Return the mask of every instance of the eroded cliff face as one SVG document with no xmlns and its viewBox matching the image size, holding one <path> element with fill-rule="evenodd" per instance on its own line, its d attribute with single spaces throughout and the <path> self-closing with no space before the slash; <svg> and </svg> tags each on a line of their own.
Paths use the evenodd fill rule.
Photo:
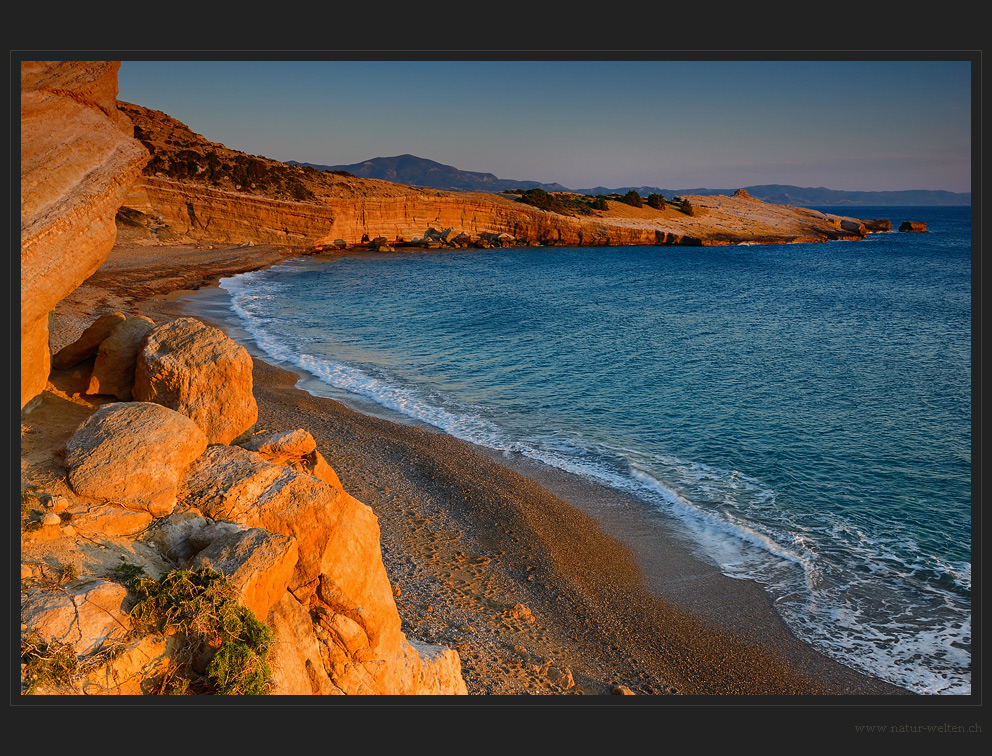
<svg viewBox="0 0 992 756">
<path fill-rule="evenodd" d="M 56 303 L 94 272 L 105 259 L 116 238 L 115 215 L 129 186 L 138 178 L 150 155 L 132 135 L 131 123 L 116 107 L 118 61 L 31 61 L 21 63 L 21 408 L 43 391 L 49 374 L 48 317 Z"/>
<path fill-rule="evenodd" d="M 509 234 L 518 244 L 611 245 L 775 243 L 862 238 L 867 232 L 863 225 L 846 223 L 839 217 L 801 208 L 772 205 L 748 197 L 702 196 L 687 197 L 694 209 L 693 216 L 671 207 L 662 210 L 634 208 L 610 201 L 611 210 L 598 217 L 574 217 L 537 209 L 500 195 L 450 193 L 367 181 L 375 185 L 354 196 L 328 196 L 309 202 L 278 200 L 155 176 L 145 176 L 129 190 L 123 205 L 146 216 L 167 238 L 197 243 L 323 246 L 340 239 L 351 246 L 376 237 L 409 242 L 423 238 L 428 229 L 453 229 L 456 234 Z"/>
<path fill-rule="evenodd" d="M 140 182 L 128 194 L 125 203 L 131 219 L 151 230 L 147 240 L 216 244 L 280 244 L 305 247 L 329 245 L 338 240 L 354 246 L 364 238 L 411 242 L 423 238 L 429 229 L 450 230 L 456 235 L 508 235 L 509 243 L 528 244 L 604 245 L 769 243 L 859 238 L 873 229 L 858 221 L 793 207 L 773 205 L 751 198 L 742 190 L 732 197 L 685 197 L 689 204 L 671 203 L 662 208 L 634 207 L 614 199 L 585 214 L 565 214 L 539 209 L 506 194 L 448 192 L 292 165 L 242 153 L 206 139 L 167 114 L 123 101 L 119 105 L 135 123 L 135 133 L 153 154 Z"/>
</svg>

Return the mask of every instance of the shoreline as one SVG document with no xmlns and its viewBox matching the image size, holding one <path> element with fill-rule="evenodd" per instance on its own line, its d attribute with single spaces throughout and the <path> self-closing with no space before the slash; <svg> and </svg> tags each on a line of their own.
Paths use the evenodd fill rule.
<svg viewBox="0 0 992 756">
<path fill-rule="evenodd" d="M 427 428 L 361 413 L 340 402 L 298 389 L 301 376 L 253 353 L 259 431 L 308 430 L 350 494 L 369 505 L 379 518 L 384 559 L 407 636 L 452 647 L 459 652 L 469 693 L 609 693 L 612 685 L 647 694 L 844 695 L 908 694 L 904 690 L 833 661 L 791 634 L 759 584 L 727 577 L 692 553 L 661 515 L 652 515 L 628 496 L 536 462 L 511 458 Z M 187 314 L 218 326 L 185 299 L 191 290 L 216 287 L 221 277 L 278 263 L 298 253 L 255 248 L 203 251 L 185 247 L 143 247 L 140 254 L 125 246 L 112 250 L 107 263 L 62 306 L 62 323 L 70 323 L 74 302 L 124 303 L 136 270 L 158 270 L 154 291 L 142 289 L 128 306 L 158 321 Z M 160 273 L 200 259 L 193 279 L 176 280 Z M 92 297 L 96 288 L 111 296 Z"/>
</svg>

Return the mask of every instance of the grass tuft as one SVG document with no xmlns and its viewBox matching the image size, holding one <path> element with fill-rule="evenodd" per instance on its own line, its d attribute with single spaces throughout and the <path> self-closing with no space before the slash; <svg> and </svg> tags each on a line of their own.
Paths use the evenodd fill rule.
<svg viewBox="0 0 992 756">
<path fill-rule="evenodd" d="M 22 677 L 24 684 L 23 695 L 33 695 L 42 685 L 69 688 L 78 670 L 78 662 L 72 645 L 53 641 L 45 641 L 36 631 L 21 637 L 21 653 Z"/>
<path fill-rule="evenodd" d="M 248 609 L 237 603 L 235 590 L 225 576 L 209 568 L 194 570 L 172 570 L 159 581 L 135 574 L 130 565 L 121 565 L 116 570 L 138 597 L 131 614 L 132 626 L 139 632 L 159 631 L 180 633 L 186 638 L 185 653 L 180 655 L 180 682 L 172 684 L 167 692 L 181 694 L 191 690 L 224 695 L 260 695 L 269 692 L 271 672 L 266 659 L 273 640 L 273 632 Z M 217 649 L 207 667 L 205 679 L 195 679 L 191 663 L 193 657 L 204 648 Z"/>
</svg>

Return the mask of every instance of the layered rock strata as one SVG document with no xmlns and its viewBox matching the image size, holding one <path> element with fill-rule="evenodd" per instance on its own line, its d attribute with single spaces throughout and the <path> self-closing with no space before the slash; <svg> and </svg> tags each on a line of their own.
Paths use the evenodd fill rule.
<svg viewBox="0 0 992 756">
<path fill-rule="evenodd" d="M 21 305 L 20 403 L 22 408 L 44 389 L 50 368 L 48 315 L 57 303 L 97 269 L 113 246 L 116 235 L 115 215 L 129 186 L 136 180 L 150 155 L 134 137 L 131 122 L 116 109 L 118 61 L 26 61 L 21 63 Z"/>
<path fill-rule="evenodd" d="M 125 206 L 152 219 L 157 228 L 167 230 L 169 238 L 195 242 L 238 244 L 284 244 L 332 247 L 367 244 L 376 249 L 394 249 L 396 239 L 460 246 L 476 245 L 481 237 L 501 237 L 496 243 L 584 245 L 705 245 L 750 242 L 773 243 L 861 238 L 872 230 L 863 222 L 800 208 L 772 205 L 744 196 L 687 196 L 696 213 L 692 216 L 671 208 L 659 211 L 649 209 L 617 217 L 569 216 L 534 208 L 501 195 L 447 193 L 368 181 L 378 185 L 360 196 L 329 196 L 308 202 L 291 202 L 146 175 L 127 194 Z M 427 238 L 431 229 L 440 229 L 437 240 Z"/>
</svg>

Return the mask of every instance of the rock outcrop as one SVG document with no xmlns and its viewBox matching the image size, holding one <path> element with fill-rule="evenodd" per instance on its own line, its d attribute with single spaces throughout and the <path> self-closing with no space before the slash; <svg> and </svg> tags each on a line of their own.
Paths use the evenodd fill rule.
<svg viewBox="0 0 992 756">
<path fill-rule="evenodd" d="M 925 222 L 907 221 L 900 224 L 899 229 L 900 232 L 927 232 L 927 227 Z"/>
<path fill-rule="evenodd" d="M 65 442 L 63 458 L 68 495 L 50 496 L 33 539 L 56 546 L 65 538 L 130 542 L 128 563 L 160 578 L 166 564 L 192 571 L 207 569 L 227 577 L 238 602 L 275 631 L 269 691 L 289 695 L 467 694 L 457 652 L 406 638 L 382 558 L 378 520 L 370 508 L 347 493 L 306 429 L 293 429 L 248 437 L 239 447 L 226 444 L 244 427 L 245 416 L 219 432 L 216 417 L 237 417 L 251 393 L 251 361 L 246 352 L 248 379 L 240 374 L 241 350 L 222 333 L 188 317 L 155 326 L 148 318 L 100 317 L 76 346 L 74 359 L 91 353 L 100 336 L 99 355 L 119 341 L 124 352 L 137 353 L 144 377 L 135 383 L 135 400 L 104 403 L 91 412 Z M 164 690 L 170 667 L 190 663 L 202 672 L 217 649 L 201 645 L 192 656 L 175 635 L 134 637 L 128 613 L 129 593 L 110 571 L 22 592 L 22 621 L 33 638 L 70 648 L 82 666 L 68 690 L 40 688 L 43 693 L 147 693 Z M 21 578 L 37 578 L 37 570 L 26 565 Z M 177 408 L 139 398 L 149 393 Z M 194 398 L 209 397 L 207 409 L 198 410 Z M 226 439 L 208 444 L 208 432 Z M 98 380 L 98 355 L 90 382 Z"/>
<path fill-rule="evenodd" d="M 150 155 L 134 137 L 130 122 L 116 107 L 118 61 L 26 61 L 21 63 L 21 303 L 20 307 L 21 381 L 20 401 L 22 409 L 45 388 L 50 368 L 48 316 L 56 304 L 97 269 L 112 248 L 116 235 L 115 216 L 127 190 L 138 177 Z"/>
<path fill-rule="evenodd" d="M 190 469 L 185 482 L 185 504 L 212 519 L 284 536 L 297 544 L 299 557 L 286 585 L 289 595 L 269 622 L 293 629 L 296 647 L 313 648 L 323 671 L 317 680 L 299 670 L 282 686 L 325 688 L 324 681 L 345 694 L 465 693 L 457 655 L 445 649 L 424 646 L 420 651 L 401 633 L 399 616 L 381 557 L 378 522 L 371 509 L 348 494 L 307 473 L 299 472 L 266 460 L 261 453 L 233 446 L 211 446 Z M 283 434 L 290 447 L 310 448 L 305 431 Z M 283 658 L 283 667 L 301 664 L 299 659 Z M 256 445 L 271 449 L 274 445 L 270 438 Z"/>
<path fill-rule="evenodd" d="M 696 215 L 690 216 L 675 209 L 638 208 L 623 216 L 575 217 L 537 209 L 500 195 L 446 193 L 365 180 L 377 185 L 364 196 L 328 196 L 308 203 L 277 200 L 160 177 L 145 176 L 128 192 L 125 207 L 151 217 L 174 238 L 197 243 L 275 243 L 333 248 L 363 244 L 362 237 L 375 238 L 420 240 L 424 246 L 462 243 L 475 246 L 496 236 L 500 243 L 583 246 L 680 244 L 687 245 L 728 244 L 747 242 L 771 243 L 861 238 L 866 231 L 862 226 L 842 227 L 839 218 L 803 208 L 771 205 L 743 196 L 689 197 Z M 439 227 L 449 236 L 431 240 L 429 230 Z M 386 250 L 397 246 L 380 244 L 369 248 Z"/>
</svg>

